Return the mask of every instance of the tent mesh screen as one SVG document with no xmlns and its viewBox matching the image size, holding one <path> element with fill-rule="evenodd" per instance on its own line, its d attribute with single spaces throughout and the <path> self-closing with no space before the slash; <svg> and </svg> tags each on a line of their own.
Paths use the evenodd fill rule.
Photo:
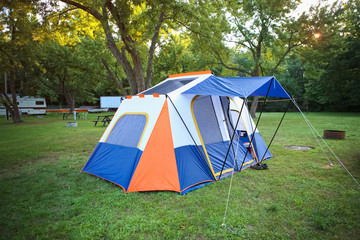
<svg viewBox="0 0 360 240">
<path fill-rule="evenodd" d="M 130 115 L 125 115 L 120 118 L 116 123 L 105 142 L 116 145 L 120 145 L 128 147 L 137 147 L 142 135 L 146 124 L 147 118 L 145 115 L 129 114 Z"/>
</svg>

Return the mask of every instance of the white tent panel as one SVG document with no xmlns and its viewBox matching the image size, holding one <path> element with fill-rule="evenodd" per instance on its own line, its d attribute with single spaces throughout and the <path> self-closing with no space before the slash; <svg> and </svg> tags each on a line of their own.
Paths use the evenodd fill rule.
<svg viewBox="0 0 360 240">
<path fill-rule="evenodd" d="M 241 120 L 238 125 L 237 130 L 246 130 L 250 136 L 251 133 L 252 135 L 254 128 L 255 130 L 255 125 L 253 121 L 247 108 L 246 104 L 245 104 L 242 110 L 241 116 Z M 232 120 L 235 125 L 238 117 L 238 112 L 241 110 L 243 103 L 244 100 L 238 97 L 233 97 L 235 98 L 231 98 L 230 105 L 230 109 L 236 111 L 231 111 L 232 113 Z M 256 132 L 258 132 L 258 129 L 256 129 Z"/>
<path fill-rule="evenodd" d="M 143 151 L 149 138 L 164 104 L 165 100 L 165 96 L 153 97 L 152 95 L 148 95 L 142 98 L 138 96 L 133 96 L 132 99 L 127 99 L 123 100 L 121 106 L 117 111 L 114 116 L 111 122 L 99 142 L 105 142 L 111 131 L 121 116 L 125 114 L 138 114 L 143 115 L 143 114 L 147 116 L 147 123 L 145 127 L 144 131 L 139 147 L 139 149 Z"/>
<path fill-rule="evenodd" d="M 197 132 L 197 130 L 194 124 L 193 117 L 191 111 L 191 101 L 194 96 L 192 95 L 177 95 L 176 97 L 170 97 L 175 106 L 175 108 L 169 99 L 168 101 L 169 113 L 174 146 L 175 148 L 188 145 L 194 145 L 194 140 L 198 146 L 202 146 Z M 180 118 L 179 113 L 181 116 Z"/>
</svg>

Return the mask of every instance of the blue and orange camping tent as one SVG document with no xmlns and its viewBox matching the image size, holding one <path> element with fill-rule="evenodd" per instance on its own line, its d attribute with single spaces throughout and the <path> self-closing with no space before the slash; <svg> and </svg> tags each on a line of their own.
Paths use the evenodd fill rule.
<svg viewBox="0 0 360 240">
<path fill-rule="evenodd" d="M 206 71 L 189 74 L 171 75 L 168 79 L 136 96 L 129 96 L 124 99 L 82 171 L 100 177 L 116 184 L 123 188 L 125 192 L 144 191 L 175 191 L 183 194 L 211 182 L 219 180 L 234 173 L 245 169 L 272 156 L 249 114 L 246 102 L 248 96 L 265 96 L 290 98 L 289 96 L 274 77 L 242 78 L 234 78 L 217 77 Z"/>
</svg>

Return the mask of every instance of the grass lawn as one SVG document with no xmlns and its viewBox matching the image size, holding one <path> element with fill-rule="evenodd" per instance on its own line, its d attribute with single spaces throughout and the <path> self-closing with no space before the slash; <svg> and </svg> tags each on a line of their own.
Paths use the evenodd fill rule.
<svg viewBox="0 0 360 240">
<path fill-rule="evenodd" d="M 96 177 L 80 172 L 105 129 L 101 126 L 93 127 L 93 121 L 97 114 L 89 114 L 87 119 L 78 120 L 78 127 L 68 128 L 60 115 L 47 115 L 42 119 L 35 117 L 24 117 L 25 123 L 15 125 L 1 117 L 0 122 L 0 239 L 237 239 L 360 239 L 360 190 L 357 185 L 333 157 L 331 159 L 335 167 L 331 167 L 306 124 L 299 113 L 288 113 L 270 149 L 275 158 L 267 161 L 270 170 L 260 171 L 248 169 L 234 175 L 229 205 L 226 219 L 227 231 L 221 228 L 225 209 L 230 177 L 184 195 L 168 192 L 125 193 L 120 187 Z M 325 129 L 346 131 L 346 140 L 327 140 L 328 143 L 358 181 L 360 180 L 360 113 L 309 113 L 308 118 L 321 134 Z M 264 113 L 259 128 L 265 142 L 269 142 L 283 113 Z M 286 145 L 314 146 L 315 150 L 303 151 L 284 149 Z"/>
</svg>

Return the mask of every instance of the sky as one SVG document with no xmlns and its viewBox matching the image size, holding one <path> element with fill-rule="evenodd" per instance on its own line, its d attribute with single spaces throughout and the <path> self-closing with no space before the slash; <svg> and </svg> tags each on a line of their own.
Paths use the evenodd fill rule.
<svg viewBox="0 0 360 240">
<path fill-rule="evenodd" d="M 332 0 L 302 0 L 302 2 L 298 7 L 295 12 L 295 15 L 299 15 L 306 10 L 307 12 L 312 5 L 317 5 L 319 2 L 322 6 L 327 5 L 331 5 L 335 2 L 342 2 L 344 1 Z"/>
</svg>

